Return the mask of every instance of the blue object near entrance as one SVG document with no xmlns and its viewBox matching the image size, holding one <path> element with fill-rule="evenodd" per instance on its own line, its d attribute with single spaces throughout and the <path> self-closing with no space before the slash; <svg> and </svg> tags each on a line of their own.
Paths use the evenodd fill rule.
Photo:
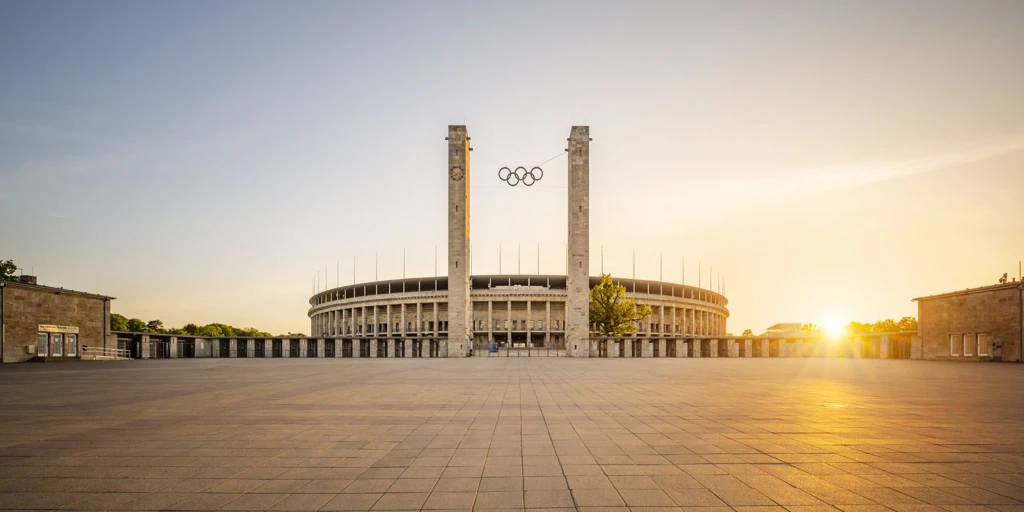
<svg viewBox="0 0 1024 512">
<path fill-rule="evenodd" d="M 491 342 L 489 346 L 489 352 L 492 353 L 497 353 L 498 351 L 498 346 L 496 342 Z"/>
</svg>

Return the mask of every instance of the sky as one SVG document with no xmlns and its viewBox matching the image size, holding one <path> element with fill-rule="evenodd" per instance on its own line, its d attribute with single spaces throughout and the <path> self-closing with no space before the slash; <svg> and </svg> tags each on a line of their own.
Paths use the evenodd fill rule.
<svg viewBox="0 0 1024 512">
<path fill-rule="evenodd" d="M 1015 278 L 1024 247 L 1024 2 L 907 0 L 898 2 L 314 2 L 3 2 L 0 8 L 0 259 L 13 259 L 44 284 L 114 296 L 113 312 L 172 325 L 220 322 L 278 333 L 309 332 L 308 300 L 313 288 L 379 279 L 434 275 L 436 246 L 441 273 L 446 267 L 447 124 L 466 124 L 470 135 L 472 273 L 495 273 L 508 272 L 564 274 L 566 223 L 566 137 L 575 123 L 591 126 L 591 269 L 625 277 L 636 277 L 694 284 L 725 281 L 730 332 L 760 331 L 777 322 L 870 321 L 916 315 L 914 297 L 995 283 L 1005 271 Z M 543 180 L 531 188 L 509 187 L 496 178 L 500 166 L 535 165 L 549 159 Z"/>
</svg>

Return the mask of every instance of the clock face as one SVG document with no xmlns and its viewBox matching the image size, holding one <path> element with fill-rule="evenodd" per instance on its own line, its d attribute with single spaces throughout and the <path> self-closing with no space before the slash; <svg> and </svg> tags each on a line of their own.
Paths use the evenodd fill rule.
<svg viewBox="0 0 1024 512">
<path fill-rule="evenodd" d="M 450 176 L 452 180 L 458 181 L 462 179 L 464 175 L 464 172 L 461 166 L 455 165 L 450 170 Z"/>
</svg>

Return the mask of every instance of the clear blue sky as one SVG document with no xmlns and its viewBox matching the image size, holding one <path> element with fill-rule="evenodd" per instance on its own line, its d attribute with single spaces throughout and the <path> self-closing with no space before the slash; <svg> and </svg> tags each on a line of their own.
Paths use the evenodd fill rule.
<svg viewBox="0 0 1024 512">
<path fill-rule="evenodd" d="M 433 275 L 435 243 L 445 269 L 445 125 L 466 123 L 473 139 L 472 209 L 473 272 L 497 272 L 499 242 L 504 250 L 504 272 L 514 271 L 521 242 L 523 272 L 534 272 L 540 243 L 542 272 L 563 272 L 565 229 L 565 157 L 548 163 L 546 180 L 532 189 L 508 189 L 493 176 L 500 165 L 536 164 L 562 151 L 571 124 L 592 126 L 592 267 L 596 274 L 603 245 L 606 271 L 629 276 L 635 246 L 638 277 L 678 280 L 685 255 L 688 284 L 696 281 L 697 260 L 724 273 L 732 308 L 731 332 L 786 321 L 865 320 L 916 313 L 911 297 L 992 282 L 1024 256 L 1024 58 L 1024 2 L 891 2 L 578 2 L 489 4 L 445 2 L 3 2 L 0 13 L 0 256 L 35 270 L 42 283 L 117 296 L 115 312 L 171 324 L 222 322 L 280 332 L 309 330 L 305 313 L 314 273 L 328 267 L 329 283 L 351 283 L 354 256 L 358 281 L 374 279 L 374 252 L 380 252 L 380 278 L 400 277 L 403 247 L 409 275 Z"/>
</svg>

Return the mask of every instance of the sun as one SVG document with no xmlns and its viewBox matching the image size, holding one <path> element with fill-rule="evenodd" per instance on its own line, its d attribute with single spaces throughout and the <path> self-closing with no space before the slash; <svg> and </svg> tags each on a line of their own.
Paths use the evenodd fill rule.
<svg viewBox="0 0 1024 512">
<path fill-rule="evenodd" d="M 821 325 L 828 337 L 835 339 L 840 337 L 845 329 L 847 322 L 843 321 L 836 315 L 825 320 Z"/>
</svg>

